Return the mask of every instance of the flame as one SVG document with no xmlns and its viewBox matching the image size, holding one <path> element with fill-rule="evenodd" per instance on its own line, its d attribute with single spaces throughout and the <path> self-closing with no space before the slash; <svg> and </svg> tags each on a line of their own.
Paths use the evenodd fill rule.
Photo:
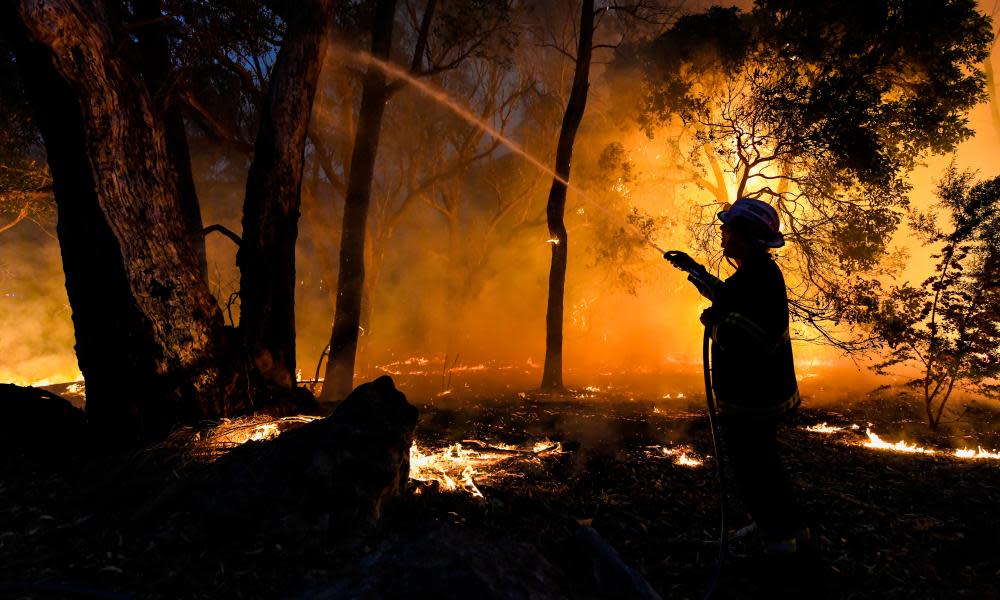
<svg viewBox="0 0 1000 600">
<path fill-rule="evenodd" d="M 414 442 L 410 450 L 410 479 L 423 482 L 436 482 L 440 489 L 451 492 L 463 492 L 478 498 L 485 498 L 476 481 L 500 478 L 510 474 L 503 466 L 518 459 L 536 460 L 540 457 L 563 453 L 561 443 L 545 439 L 532 444 L 529 450 L 503 443 L 488 443 L 477 440 L 466 440 L 461 443 L 454 443 L 435 452 Z"/>
<path fill-rule="evenodd" d="M 560 241 L 558 238 L 551 238 L 545 241 L 548 243 L 555 245 L 559 245 Z"/>
<path fill-rule="evenodd" d="M 288 430 L 320 418 L 319 416 L 299 415 L 276 418 L 268 416 L 259 415 L 230 419 L 224 419 L 208 430 L 197 430 L 191 427 L 181 427 L 174 431 L 161 445 L 168 447 L 182 448 L 193 458 L 211 461 L 218 458 L 234 448 L 250 442 L 258 442 L 273 439 Z"/>
<path fill-rule="evenodd" d="M 991 451 L 984 450 L 980 445 L 976 450 L 968 448 L 956 449 L 954 452 L 954 456 L 965 459 L 989 459 L 1000 460 L 1000 452 L 995 450 Z"/>
<path fill-rule="evenodd" d="M 702 465 L 704 461 L 689 447 L 684 445 L 675 445 L 677 446 L 667 447 L 655 446 L 651 447 L 654 451 L 659 449 L 659 453 L 651 453 L 647 452 L 647 456 L 660 457 L 668 457 L 672 458 L 675 465 L 687 467 L 698 467 Z"/>
<path fill-rule="evenodd" d="M 675 460 L 675 464 L 683 466 L 697 467 L 702 465 L 703 461 L 697 458 L 689 457 L 686 452 L 682 452 L 680 456 Z"/>
<path fill-rule="evenodd" d="M 809 426 L 804 429 L 814 433 L 830 434 L 838 432 L 843 431 L 843 427 L 829 425 L 825 422 Z"/>
<path fill-rule="evenodd" d="M 936 450 L 924 448 L 901 440 L 893 444 L 886 442 L 868 428 L 866 431 L 869 441 L 862 444 L 866 447 L 905 453 L 933 455 L 937 453 Z"/>
</svg>

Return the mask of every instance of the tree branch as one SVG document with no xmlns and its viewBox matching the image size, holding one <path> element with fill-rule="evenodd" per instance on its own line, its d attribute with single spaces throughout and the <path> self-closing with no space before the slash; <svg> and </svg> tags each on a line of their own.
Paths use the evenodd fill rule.
<svg viewBox="0 0 1000 600">
<path fill-rule="evenodd" d="M 213 232 L 217 232 L 222 234 L 234 242 L 237 247 L 241 247 L 243 243 L 242 238 L 237 234 L 228 228 L 220 224 L 214 224 L 207 227 L 202 230 L 202 235 L 205 236 Z"/>
</svg>

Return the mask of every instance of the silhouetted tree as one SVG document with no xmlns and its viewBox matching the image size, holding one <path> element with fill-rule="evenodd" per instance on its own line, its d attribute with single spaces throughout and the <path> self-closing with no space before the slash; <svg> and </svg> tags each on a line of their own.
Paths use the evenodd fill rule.
<svg viewBox="0 0 1000 600">
<path fill-rule="evenodd" d="M 608 0 L 595 7 L 595 0 L 582 0 L 579 9 L 579 16 L 571 28 L 565 28 L 560 35 L 554 31 L 560 24 L 549 22 L 542 27 L 550 41 L 543 45 L 554 48 L 572 61 L 574 67 L 571 89 L 566 103 L 556 149 L 553 178 L 547 202 L 547 220 L 551 242 L 551 255 L 546 316 L 546 343 L 541 388 L 547 390 L 563 389 L 563 323 L 566 273 L 569 243 L 565 223 L 566 196 L 575 139 L 586 108 L 590 81 L 590 71 L 594 49 L 604 47 L 614 48 L 617 44 L 595 44 L 595 31 L 609 15 L 658 22 L 669 18 L 678 10 L 671 5 L 650 1 L 635 2 Z M 575 49 L 565 42 L 565 29 L 575 32 Z M 626 37 L 623 30 L 618 45 Z"/>
<path fill-rule="evenodd" d="M 859 276 L 878 268 L 907 203 L 908 173 L 923 155 L 951 151 L 972 133 L 965 114 L 984 97 L 982 64 L 992 37 L 989 18 L 979 13 L 973 0 L 914 2 L 895 0 L 807 3 L 784 0 L 758 0 L 749 12 L 718 7 L 684 18 L 647 48 L 641 61 L 647 77 L 641 121 L 648 131 L 673 137 L 677 161 L 673 168 L 678 179 L 709 193 L 716 203 L 704 203 L 697 235 L 706 252 L 713 242 L 715 214 L 724 203 L 746 195 L 771 202 L 780 213 L 789 247 L 781 256 L 789 266 L 791 300 L 795 316 L 821 327 L 842 318 Z"/>
<path fill-rule="evenodd" d="M 178 422 L 232 414 L 254 406 L 253 393 L 247 394 L 246 378 L 261 375 L 266 382 L 275 380 L 258 359 L 255 370 L 244 366 L 241 347 L 224 334 L 221 314 L 207 284 L 190 189 L 176 162 L 186 160 L 163 88 L 172 71 L 159 30 L 130 35 L 137 28 L 155 26 L 166 19 L 154 4 L 135 4 L 135 16 L 124 6 L 53 0 L 51 2 L 4 2 L 0 16 L 7 38 L 13 42 L 18 66 L 46 147 L 58 209 L 58 231 L 76 334 L 78 359 L 87 384 L 89 421 L 113 440 L 162 435 Z M 280 18 L 288 25 L 271 91 L 289 98 L 289 106 L 264 110 L 252 170 L 267 196 L 249 208 L 297 219 L 298 172 L 313 93 L 333 3 L 329 0 L 299 2 Z M 276 262 L 294 246 L 294 235 L 276 236 L 266 227 L 243 236 L 244 247 L 274 249 Z M 272 303 L 265 319 L 284 323 L 289 304 Z M 269 227 L 295 231 L 287 222 L 269 216 Z M 283 356 L 283 340 L 269 341 L 272 356 Z M 252 263 L 245 269 L 266 270 Z M 132 21 L 137 14 L 151 18 Z"/>
<path fill-rule="evenodd" d="M 938 426 L 954 389 L 964 387 L 994 395 L 1000 392 L 997 380 L 1000 375 L 1000 177 L 974 184 L 972 172 L 959 173 L 952 164 L 938 186 L 939 209 L 947 213 L 948 225 L 940 225 L 935 211 L 913 214 L 913 228 L 925 244 L 940 247 L 933 275 L 917 286 L 906 284 L 891 288 L 883 297 L 880 288 L 875 288 L 865 298 L 872 310 L 867 316 L 878 339 L 890 348 L 889 356 L 876 365 L 880 371 L 899 364 L 916 365 L 923 374 L 910 383 L 921 389 L 927 422 L 933 429 Z"/>
</svg>

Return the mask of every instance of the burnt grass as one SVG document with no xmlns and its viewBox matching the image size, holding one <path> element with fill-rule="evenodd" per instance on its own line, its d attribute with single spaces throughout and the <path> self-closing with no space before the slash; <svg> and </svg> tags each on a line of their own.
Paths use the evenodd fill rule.
<svg viewBox="0 0 1000 600">
<path fill-rule="evenodd" d="M 412 480 L 410 493 L 391 507 L 378 527 L 354 535 L 260 534 L 253 528 L 211 530 L 149 518 L 148 509 L 170 485 L 200 467 L 180 450 L 162 447 L 116 456 L 8 457 L 0 481 L 0 598 L 116 598 L 581 597 L 604 597 L 573 535 L 579 521 L 589 523 L 665 598 L 700 598 L 712 571 L 718 533 L 718 504 L 708 424 L 698 398 L 670 406 L 630 397 L 558 398 L 530 394 L 519 397 L 469 397 L 421 406 L 416 438 L 423 446 L 438 447 L 465 439 L 526 445 L 544 438 L 563 442 L 564 453 L 512 459 L 505 467 L 507 475 L 476 480 L 485 498 L 446 492 Z M 785 458 L 814 538 L 814 561 L 793 568 L 809 574 L 789 598 L 995 598 L 1000 569 L 1000 461 L 972 461 L 875 451 L 847 443 L 860 440 L 867 422 L 889 442 L 905 437 L 929 446 L 952 448 L 971 435 L 985 447 L 1000 447 L 995 412 L 979 408 L 966 412 L 961 423 L 933 435 L 920 425 L 920 415 L 905 398 L 880 398 L 837 409 L 806 408 L 782 433 Z M 755 541 L 753 535 L 733 541 L 717 598 L 776 598 L 780 587 L 755 558 Z M 673 443 L 689 444 L 705 462 L 700 468 L 677 466 L 648 447 Z M 826 436 L 803 430 L 803 425 L 824 422 L 834 425 L 862 427 Z M 729 496 L 731 530 L 749 523 L 734 493 Z"/>
</svg>

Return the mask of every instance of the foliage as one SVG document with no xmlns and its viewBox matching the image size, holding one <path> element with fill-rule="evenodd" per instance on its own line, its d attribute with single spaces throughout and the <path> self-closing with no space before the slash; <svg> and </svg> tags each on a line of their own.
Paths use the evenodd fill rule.
<svg viewBox="0 0 1000 600">
<path fill-rule="evenodd" d="M 989 18 L 977 12 L 974 0 L 938 0 L 927 2 L 853 0 L 841 3 L 795 2 L 788 0 L 758 0 L 750 12 L 716 7 L 684 18 L 636 55 L 645 73 L 645 91 L 639 119 L 648 134 L 666 135 L 674 147 L 680 180 L 712 195 L 693 233 L 706 251 L 716 241 L 712 225 L 718 205 L 744 196 L 770 201 L 780 213 L 789 245 L 781 257 L 789 265 L 793 313 L 817 325 L 827 325 L 854 315 L 843 299 L 860 274 L 876 272 L 907 205 L 907 175 L 924 154 L 948 152 L 971 135 L 965 114 L 984 97 L 981 63 L 993 41 Z"/>
<path fill-rule="evenodd" d="M 889 356 L 877 366 L 881 370 L 898 364 L 917 363 L 923 375 L 912 383 L 921 388 L 929 425 L 936 428 L 956 384 L 995 396 L 1000 390 L 997 381 L 1000 376 L 1000 177 L 974 184 L 970 172 L 959 173 L 952 164 L 939 184 L 937 192 L 940 208 L 946 210 L 951 221 L 948 227 L 941 226 L 933 212 L 913 214 L 912 225 L 924 243 L 939 247 L 934 274 L 917 286 L 906 284 L 892 288 L 870 313 L 874 334 L 890 348 Z"/>
<path fill-rule="evenodd" d="M 10 51 L 0 41 L 0 232 L 8 230 L 21 221 L 29 220 L 45 228 L 53 221 L 54 210 L 51 183 L 39 134 L 34 124 L 26 95 L 16 74 L 16 64 Z"/>
</svg>

